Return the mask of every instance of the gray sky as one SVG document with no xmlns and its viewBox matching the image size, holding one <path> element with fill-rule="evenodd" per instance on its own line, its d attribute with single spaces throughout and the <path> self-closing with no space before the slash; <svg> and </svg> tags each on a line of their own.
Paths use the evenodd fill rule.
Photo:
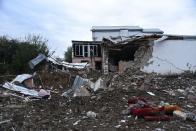
<svg viewBox="0 0 196 131">
<path fill-rule="evenodd" d="M 45 38 L 49 40 L 49 46 L 51 50 L 55 50 L 57 56 L 63 57 L 64 52 L 68 46 L 71 46 L 71 40 L 91 40 L 91 34 L 90 30 L 92 26 L 97 26 L 101 25 L 110 26 L 140 26 L 144 28 L 158 28 L 162 29 L 165 33 L 170 34 L 175 34 L 196 35 L 196 0 L 0 0 L 0 35 L 7 35 L 14 38 L 22 38 L 29 34 L 39 34 Z"/>
</svg>

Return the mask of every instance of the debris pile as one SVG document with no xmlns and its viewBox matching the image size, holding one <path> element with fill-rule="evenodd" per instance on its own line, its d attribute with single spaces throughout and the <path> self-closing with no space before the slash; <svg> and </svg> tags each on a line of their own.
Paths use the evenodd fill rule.
<svg viewBox="0 0 196 131">
<path fill-rule="evenodd" d="M 196 104 L 195 98 L 196 88 L 196 74 L 188 73 L 177 75 L 160 75 L 152 73 L 146 73 L 134 68 L 128 68 L 125 72 L 113 74 L 106 76 L 96 76 L 96 82 L 87 74 L 87 76 L 60 71 L 44 71 L 38 72 L 34 75 L 24 74 L 17 77 L 11 82 L 6 82 L 8 87 L 1 85 L 5 88 L 0 88 L 0 130 L 114 130 L 118 129 L 127 130 L 196 130 L 195 124 Z M 39 92 L 43 93 L 43 90 L 50 90 L 50 99 L 43 99 L 29 100 L 29 97 L 32 90 L 36 92 L 38 96 L 42 96 Z M 9 84 L 15 85 L 13 87 L 22 87 L 22 90 L 10 87 Z"/>
<path fill-rule="evenodd" d="M 74 97 L 79 96 L 90 96 L 90 94 L 96 92 L 98 90 L 107 88 L 106 87 L 106 85 L 103 79 L 101 78 L 98 79 L 95 83 L 89 80 L 90 79 L 85 79 L 77 75 L 75 78 L 74 82 L 71 89 L 70 89 L 62 94 L 62 96 L 71 96 L 73 94 Z"/>
</svg>

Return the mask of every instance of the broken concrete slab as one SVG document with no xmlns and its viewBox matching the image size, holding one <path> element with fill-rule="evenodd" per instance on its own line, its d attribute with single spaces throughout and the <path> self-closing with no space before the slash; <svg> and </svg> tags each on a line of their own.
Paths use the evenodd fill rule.
<svg viewBox="0 0 196 131">
<path fill-rule="evenodd" d="M 82 96 L 90 96 L 91 95 L 89 91 L 84 87 L 80 87 L 82 88 L 77 88 L 74 93 L 73 96 L 73 97 Z"/>
<path fill-rule="evenodd" d="M 85 96 L 85 94 L 87 95 L 88 93 L 86 92 L 88 92 L 86 88 L 87 86 L 88 84 L 90 88 L 89 82 L 90 84 L 90 80 L 86 79 L 83 78 L 77 75 L 75 78 L 74 82 L 73 83 L 72 88 L 63 93 L 62 96 L 68 97 L 75 96 Z M 86 86 L 85 88 L 84 87 L 85 84 Z M 80 88 L 83 88 L 85 89 L 82 89 Z"/>
<path fill-rule="evenodd" d="M 94 84 L 93 90 L 96 91 L 100 89 L 105 89 L 106 87 L 106 82 L 101 78 L 99 78 Z"/>
<path fill-rule="evenodd" d="M 75 78 L 74 82 L 71 89 L 70 89 L 62 94 L 62 96 L 71 96 L 73 94 L 78 94 L 80 96 L 91 96 L 88 94 L 91 94 L 91 92 L 95 92 L 100 89 L 104 89 L 106 88 L 106 84 L 102 78 L 99 78 L 95 83 L 89 80 L 90 79 L 85 79 L 77 75 Z"/>
</svg>

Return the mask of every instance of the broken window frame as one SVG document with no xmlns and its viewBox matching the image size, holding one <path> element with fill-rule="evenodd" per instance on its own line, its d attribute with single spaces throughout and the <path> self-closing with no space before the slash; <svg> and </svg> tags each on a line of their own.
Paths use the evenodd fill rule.
<svg viewBox="0 0 196 131">
<path fill-rule="evenodd" d="M 85 57 L 89 57 L 89 48 L 88 50 L 89 46 L 87 45 L 83 45 L 83 56 Z"/>
<path fill-rule="evenodd" d="M 90 45 L 90 50 L 93 49 L 93 56 L 98 56 L 98 46 L 96 45 Z"/>
<path fill-rule="evenodd" d="M 75 45 L 75 53 L 74 51 L 75 55 L 76 56 L 83 56 L 83 45 Z"/>
<path fill-rule="evenodd" d="M 75 48 L 74 53 L 76 57 L 90 57 L 90 50 L 93 49 L 93 57 L 98 57 L 98 45 L 82 45 L 78 44 L 74 46 L 74 50 Z"/>
</svg>

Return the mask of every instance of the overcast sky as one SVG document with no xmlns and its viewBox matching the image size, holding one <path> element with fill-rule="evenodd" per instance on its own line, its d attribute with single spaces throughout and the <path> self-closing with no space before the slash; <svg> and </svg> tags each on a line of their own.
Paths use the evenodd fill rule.
<svg viewBox="0 0 196 131">
<path fill-rule="evenodd" d="M 64 52 L 68 46 L 71 46 L 71 40 L 91 40 L 91 34 L 90 30 L 92 26 L 97 26 L 101 25 L 110 26 L 139 26 L 145 28 L 158 28 L 162 29 L 165 33 L 170 34 L 177 34 L 196 35 L 196 0 L 0 0 L 0 35 L 7 35 L 13 38 L 21 38 L 29 34 L 39 34 L 45 38 L 49 40 L 49 46 L 51 50 L 55 50 L 57 55 L 63 57 Z"/>
</svg>

